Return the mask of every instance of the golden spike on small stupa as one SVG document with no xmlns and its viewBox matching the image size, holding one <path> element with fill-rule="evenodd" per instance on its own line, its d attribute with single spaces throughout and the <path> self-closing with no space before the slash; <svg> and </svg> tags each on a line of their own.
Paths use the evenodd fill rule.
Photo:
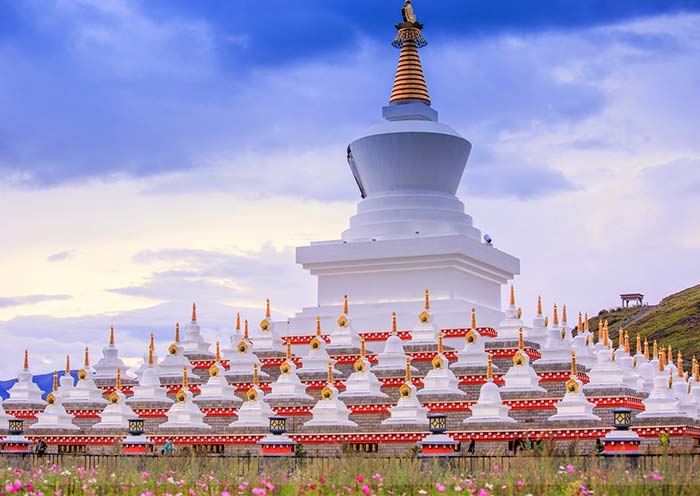
<svg viewBox="0 0 700 496">
<path fill-rule="evenodd" d="M 286 359 L 290 360 L 292 357 L 291 341 L 292 340 L 288 339 L 286 345 Z"/>
<path fill-rule="evenodd" d="M 316 328 L 315 330 L 316 336 L 321 336 L 321 321 L 320 316 L 317 316 L 316 321 Z"/>
<path fill-rule="evenodd" d="M 182 385 L 183 389 L 189 387 L 188 380 L 188 374 L 187 367 L 185 366 L 183 366 L 183 383 Z"/>
<path fill-rule="evenodd" d="M 571 376 L 575 376 L 577 375 L 577 371 L 576 356 L 575 352 L 572 352 L 571 357 Z"/>
<path fill-rule="evenodd" d="M 349 307 L 348 296 L 346 293 L 344 296 L 343 310 L 343 314 L 346 315 L 348 315 L 349 311 Z"/>
<path fill-rule="evenodd" d="M 542 315 L 542 303 L 541 296 L 538 295 L 537 304 L 537 316 Z"/>
<path fill-rule="evenodd" d="M 611 354 L 611 361 L 613 361 L 614 362 L 616 358 L 617 348 L 613 348 Z"/>
<path fill-rule="evenodd" d="M 215 346 L 215 361 L 216 363 L 220 363 L 221 361 L 221 354 L 220 347 L 220 343 L 217 339 Z"/>
<path fill-rule="evenodd" d="M 642 347 L 641 341 L 641 337 L 639 333 L 637 333 L 636 338 L 636 353 L 638 354 L 642 353 L 643 348 Z"/>
<path fill-rule="evenodd" d="M 443 354 L 444 350 L 443 339 L 443 333 L 441 330 L 438 335 L 438 354 Z"/>
<path fill-rule="evenodd" d="M 398 32 L 391 45 L 401 50 L 389 104 L 399 104 L 416 100 L 421 101 L 429 106 L 430 99 L 421 64 L 418 49 L 428 45 L 421 33 L 422 24 L 418 23 L 411 4 L 410 0 L 407 0 L 402 10 L 404 22 L 396 25 Z"/>
<path fill-rule="evenodd" d="M 237 312 L 236 319 L 236 324 L 235 329 L 236 331 L 240 331 L 241 327 L 240 312 Z"/>
<path fill-rule="evenodd" d="M 584 331 L 588 331 L 590 330 L 589 325 L 589 320 L 587 312 L 584 315 Z"/>
<path fill-rule="evenodd" d="M 175 338 L 175 342 L 178 343 L 180 342 L 180 327 L 179 323 L 180 322 L 176 323 Z"/>
<path fill-rule="evenodd" d="M 668 388 L 668 389 L 672 389 L 673 381 L 673 372 L 671 368 L 669 371 Z"/>
<path fill-rule="evenodd" d="M 665 368 L 666 362 L 666 354 L 664 349 L 660 349 L 662 350 L 659 350 L 659 366 L 658 371 L 663 372 Z"/>
<path fill-rule="evenodd" d="M 493 380 L 493 376 L 492 359 L 491 355 L 488 355 L 487 360 L 487 368 L 486 377 L 487 381 L 489 381 Z"/>
<path fill-rule="evenodd" d="M 648 340 L 645 337 L 643 351 L 644 357 L 648 360 L 650 360 L 650 357 Z"/>
<path fill-rule="evenodd" d="M 630 347 L 629 334 L 626 333 L 625 335 L 624 344 L 625 353 L 630 354 Z"/>
<path fill-rule="evenodd" d="M 601 342 L 603 341 L 604 333 L 603 328 L 603 324 L 602 320 L 599 320 L 598 323 L 598 341 Z"/>
<path fill-rule="evenodd" d="M 545 316 L 544 325 L 545 328 L 547 328 L 549 324 L 549 316 Z"/>
<path fill-rule="evenodd" d="M 54 370 L 53 379 L 52 391 L 56 392 L 57 390 L 58 392 L 58 372 Z"/>
<path fill-rule="evenodd" d="M 122 388 L 121 373 L 121 369 L 118 368 L 116 371 L 116 376 L 115 389 L 119 392 Z"/>
<path fill-rule="evenodd" d="M 191 318 L 192 322 L 196 322 L 197 320 L 196 305 L 193 301 L 192 308 L 192 314 Z"/>
<path fill-rule="evenodd" d="M 425 291 L 425 295 L 424 308 L 425 310 L 429 310 L 430 308 L 430 298 L 429 291 L 427 288 Z"/>
<path fill-rule="evenodd" d="M 333 364 L 332 362 L 328 362 L 327 377 L 327 383 L 329 384 L 333 384 L 334 380 L 333 373 Z"/>
<path fill-rule="evenodd" d="M 155 349 L 154 338 L 154 333 L 151 333 L 150 335 L 149 350 L 153 350 Z"/>
<path fill-rule="evenodd" d="M 110 328 L 110 334 L 109 341 L 109 345 L 114 346 L 115 344 L 115 338 L 114 327 L 113 324 Z"/>
<path fill-rule="evenodd" d="M 521 326 L 519 329 L 518 345 L 518 349 L 520 350 L 524 350 L 525 346 L 524 345 L 524 340 L 523 329 Z"/>
<path fill-rule="evenodd" d="M 608 330 L 607 326 L 604 325 L 603 328 L 603 336 L 604 336 L 603 340 L 603 344 L 605 347 L 609 347 L 610 345 Z"/>
<path fill-rule="evenodd" d="M 514 306 L 515 304 L 515 296 L 514 285 L 511 285 L 510 290 L 510 298 L 509 302 L 510 306 Z"/>
<path fill-rule="evenodd" d="M 392 312 L 392 333 L 396 333 L 397 331 L 397 323 L 396 312 Z"/>
<path fill-rule="evenodd" d="M 84 367 L 86 367 L 86 368 L 90 366 L 89 351 L 89 347 L 86 346 L 84 352 Z"/>
<path fill-rule="evenodd" d="M 623 347 L 624 349 L 624 330 L 621 326 L 618 333 L 618 347 Z"/>
<path fill-rule="evenodd" d="M 406 358 L 405 383 L 410 383 L 411 381 L 411 360 L 410 358 Z"/>
<path fill-rule="evenodd" d="M 268 319 L 272 318 L 271 317 L 270 300 L 268 299 L 270 298 L 266 299 L 266 308 L 265 317 Z"/>
<path fill-rule="evenodd" d="M 677 354 L 677 365 L 678 377 L 684 377 L 683 363 L 682 354 L 680 350 L 679 350 Z"/>
<path fill-rule="evenodd" d="M 516 315 L 518 319 L 521 319 L 522 315 L 522 308 L 520 307 L 518 307 Z"/>
<path fill-rule="evenodd" d="M 29 359 L 28 350 L 25 349 L 24 356 L 24 362 L 23 367 L 25 370 L 29 369 Z"/>
<path fill-rule="evenodd" d="M 695 356 L 693 356 L 693 373 L 695 382 L 700 382 L 700 368 L 698 364 L 698 362 Z"/>
<path fill-rule="evenodd" d="M 258 366 L 259 365 L 255 364 L 253 366 L 253 384 L 256 386 L 258 386 L 259 382 L 259 371 Z"/>
<path fill-rule="evenodd" d="M 583 324 L 582 313 L 580 312 L 578 312 L 578 320 L 577 331 L 578 333 L 582 333 L 583 331 Z"/>
<path fill-rule="evenodd" d="M 66 355 L 66 363 L 65 370 L 66 376 L 68 373 L 69 375 L 71 370 L 70 361 L 70 356 L 68 355 Z"/>
<path fill-rule="evenodd" d="M 474 330 L 477 328 L 476 315 L 476 309 L 474 308 L 472 308 L 471 313 L 471 329 Z"/>
<path fill-rule="evenodd" d="M 653 357 L 656 358 L 659 356 L 657 339 L 656 341 L 655 339 L 653 342 Z"/>
<path fill-rule="evenodd" d="M 566 325 L 568 321 L 567 316 L 567 309 L 565 303 L 562 308 L 562 324 Z"/>
<path fill-rule="evenodd" d="M 361 357 L 365 357 L 366 351 L 365 337 L 364 336 L 360 336 L 360 355 Z"/>
<path fill-rule="evenodd" d="M 559 323 L 558 308 L 556 304 L 554 304 L 553 311 L 553 325 L 558 327 Z"/>
<path fill-rule="evenodd" d="M 249 336 L 248 319 L 244 320 L 244 339 L 248 340 L 249 338 Z"/>
<path fill-rule="evenodd" d="M 148 364 L 149 366 L 153 366 L 154 364 L 154 357 L 153 355 L 154 351 L 153 349 L 149 347 L 148 354 Z"/>
<path fill-rule="evenodd" d="M 667 355 L 668 363 L 673 363 L 673 350 L 671 345 L 668 345 L 668 350 Z"/>
</svg>

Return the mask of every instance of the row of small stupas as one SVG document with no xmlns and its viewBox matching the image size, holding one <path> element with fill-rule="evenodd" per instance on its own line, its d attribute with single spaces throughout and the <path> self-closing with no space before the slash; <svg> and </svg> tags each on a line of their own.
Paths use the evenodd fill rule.
<svg viewBox="0 0 700 496">
<path fill-rule="evenodd" d="M 466 439 L 477 434 L 483 440 L 496 440 L 503 430 L 521 429 L 547 436 L 556 428 L 556 438 L 596 438 L 609 426 L 612 409 L 622 406 L 633 408 L 640 429 L 651 439 L 662 429 L 670 429 L 672 435 L 689 438 L 696 435 L 695 421 L 700 419 L 700 370 L 694 357 L 690 371 L 686 373 L 681 352 L 652 345 L 636 336 L 635 350 L 630 349 L 630 335 L 620 328 L 617 347 L 609 340 L 607 323 L 601 323 L 596 335 L 588 329 L 588 319 L 580 315 L 575 329 L 568 325 L 565 305 L 561 315 L 554 304 L 551 322 L 543 315 L 541 298 L 531 326 L 525 325 L 511 286 L 510 303 L 498 329 L 478 327 L 474 310 L 468 329 L 439 329 L 432 318 L 428 290 L 412 331 L 398 331 L 394 313 L 390 332 L 359 332 L 353 326 L 347 296 L 334 329 L 325 335 L 318 318 L 313 336 L 280 337 L 270 319 L 270 303 L 254 337 L 250 336 L 248 322 L 238 318 L 227 349 L 205 342 L 198 324 L 195 305 L 183 340 L 176 325 L 175 338 L 162 360 L 156 354 L 153 334 L 140 367 L 131 375 L 119 355 L 113 327 L 101 359 L 93 366 L 86 347 L 83 366 L 73 378 L 69 357 L 63 374 L 55 373 L 53 391 L 46 396 L 32 380 L 28 352 L 8 399 L 0 404 L 0 420 L 6 426 L 10 417 L 25 418 L 30 431 L 60 443 L 62 438 L 90 444 L 110 444 L 127 429 L 129 419 L 143 417 L 154 435 L 184 434 L 193 444 L 204 430 L 228 443 L 254 442 L 269 424 L 269 417 L 279 413 L 297 419 L 291 430 L 310 442 L 329 442 L 329 435 L 341 433 L 343 441 L 390 443 L 415 442 L 417 433 L 424 431 L 429 411 L 448 412 L 451 429 Z M 368 352 L 368 343 L 378 347 L 379 353 Z"/>
</svg>

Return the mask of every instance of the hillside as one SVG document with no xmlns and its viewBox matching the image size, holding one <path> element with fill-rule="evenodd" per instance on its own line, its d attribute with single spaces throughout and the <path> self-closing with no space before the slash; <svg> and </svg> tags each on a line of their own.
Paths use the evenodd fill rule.
<svg viewBox="0 0 700 496">
<path fill-rule="evenodd" d="M 657 306 L 622 308 L 601 311 L 598 316 L 592 318 L 589 325 L 592 330 L 597 331 L 599 319 L 608 320 L 610 333 L 616 346 L 618 333 L 621 324 L 630 334 L 633 353 L 637 333 L 651 342 L 656 339 L 660 345 L 666 346 L 671 345 L 673 349 L 682 351 L 686 362 L 686 370 L 693 355 L 700 357 L 700 284 L 664 298 Z"/>
</svg>

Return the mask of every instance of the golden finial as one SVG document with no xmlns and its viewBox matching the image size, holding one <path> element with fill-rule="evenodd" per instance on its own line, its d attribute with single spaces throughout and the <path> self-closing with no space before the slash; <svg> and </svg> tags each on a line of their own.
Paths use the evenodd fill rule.
<svg viewBox="0 0 700 496">
<path fill-rule="evenodd" d="M 407 357 L 406 360 L 405 380 L 406 384 L 411 382 L 411 359 Z"/>
<path fill-rule="evenodd" d="M 589 325 L 589 320 L 587 312 L 584 315 L 584 331 L 588 331 L 590 330 Z"/>
<path fill-rule="evenodd" d="M 441 331 L 439 331 L 438 338 L 438 354 L 443 354 L 444 349 L 443 340 L 443 332 Z"/>
<path fill-rule="evenodd" d="M 626 333 L 625 335 L 624 344 L 625 353 L 630 354 L 630 345 L 629 334 Z"/>
<path fill-rule="evenodd" d="M 562 324 L 566 326 L 567 322 L 568 322 L 567 315 L 567 309 L 565 303 L 562 308 Z"/>
<path fill-rule="evenodd" d="M 603 328 L 603 344 L 605 347 L 609 347 L 610 345 L 609 338 L 608 329 L 606 325 L 604 325 Z"/>
<path fill-rule="evenodd" d="M 511 285 L 510 290 L 510 295 L 509 304 L 510 306 L 514 306 L 515 304 L 515 294 L 514 287 L 515 286 Z"/>
<path fill-rule="evenodd" d="M 643 353 L 645 358 L 648 360 L 650 359 L 649 348 L 648 340 L 645 337 L 644 344 Z"/>
<path fill-rule="evenodd" d="M 669 389 L 671 389 L 673 384 L 673 377 L 672 370 L 669 370 L 668 388 Z"/>
<path fill-rule="evenodd" d="M 89 352 L 89 348 L 86 346 L 84 352 L 84 367 L 86 367 L 86 368 L 90 366 Z"/>
<path fill-rule="evenodd" d="M 616 358 L 617 348 L 613 348 L 611 354 L 611 361 L 613 361 L 614 362 Z"/>
<path fill-rule="evenodd" d="M 477 328 L 476 315 L 476 309 L 474 308 L 472 308 L 471 313 L 471 329 L 474 330 Z"/>
<path fill-rule="evenodd" d="M 424 308 L 425 310 L 429 310 L 430 308 L 430 300 L 429 291 L 427 288 L 425 291 L 425 295 Z"/>
<path fill-rule="evenodd" d="M 292 358 L 291 339 L 288 339 L 286 345 L 286 359 L 289 360 Z"/>
<path fill-rule="evenodd" d="M 344 296 L 343 310 L 343 314 L 348 316 L 349 310 L 348 296 L 346 293 Z"/>
<path fill-rule="evenodd" d="M 700 367 L 697 360 L 695 356 L 693 356 L 693 373 L 695 382 L 700 382 Z"/>
<path fill-rule="evenodd" d="M 115 390 L 120 391 L 122 388 L 121 373 L 121 369 L 117 368 L 116 373 L 116 379 L 115 386 Z"/>
<path fill-rule="evenodd" d="M 148 364 L 149 366 L 153 366 L 154 364 L 154 358 L 153 354 L 154 352 L 153 348 L 149 347 L 148 354 Z"/>
<path fill-rule="evenodd" d="M 244 339 L 248 341 L 249 337 L 248 319 L 244 320 Z"/>
<path fill-rule="evenodd" d="M 155 349 L 154 340 L 154 333 L 151 333 L 150 336 L 149 349 L 153 351 Z"/>
<path fill-rule="evenodd" d="M 320 316 L 317 316 L 316 321 L 316 328 L 315 330 L 316 336 L 321 336 L 321 320 Z"/>
<path fill-rule="evenodd" d="M 519 329 L 518 345 L 518 349 L 520 350 L 524 350 L 525 347 L 524 344 L 523 328 L 521 326 Z"/>
<path fill-rule="evenodd" d="M 538 316 L 542 315 L 542 302 L 541 297 L 542 296 L 538 295 L 537 302 L 537 314 Z"/>
<path fill-rule="evenodd" d="M 29 369 L 29 359 L 28 350 L 25 349 L 24 356 L 24 362 L 23 367 L 25 370 Z"/>
<path fill-rule="evenodd" d="M 56 392 L 57 390 L 58 392 L 58 372 L 54 370 L 53 379 L 52 391 Z"/>
<path fill-rule="evenodd" d="M 577 371 L 576 356 L 575 352 L 572 352 L 571 357 L 571 376 L 575 376 L 577 375 Z"/>
<path fill-rule="evenodd" d="M 397 331 L 397 327 L 396 312 L 392 312 L 392 333 L 396 333 Z"/>
<path fill-rule="evenodd" d="M 598 341 L 601 342 L 603 341 L 604 337 L 603 324 L 602 320 L 599 319 L 598 324 Z"/>
<path fill-rule="evenodd" d="M 215 346 L 215 361 L 216 363 L 220 363 L 221 361 L 221 354 L 220 347 L 220 343 L 217 339 Z"/>
<path fill-rule="evenodd" d="M 618 332 L 618 348 L 621 347 L 625 348 L 624 347 L 624 330 L 621 326 Z"/>
<path fill-rule="evenodd" d="M 70 356 L 68 355 L 66 355 L 66 363 L 65 370 L 66 376 L 68 373 L 69 375 L 71 370 L 70 361 Z"/>
<path fill-rule="evenodd" d="M 237 312 L 236 319 L 236 324 L 235 329 L 236 331 L 240 331 L 241 327 L 240 312 Z"/>
<path fill-rule="evenodd" d="M 547 328 L 549 323 L 549 317 L 547 316 L 545 316 L 544 325 L 545 328 Z"/>
<path fill-rule="evenodd" d="M 659 356 L 658 349 L 658 345 L 657 340 L 654 340 L 653 343 L 653 357 L 656 358 Z"/>
<path fill-rule="evenodd" d="M 404 21 L 396 26 L 398 32 L 391 45 L 401 49 L 400 56 L 389 104 L 400 104 L 408 101 L 419 100 L 430 106 L 430 99 L 418 53 L 418 49 L 426 46 L 427 42 L 421 34 L 422 24 L 417 22 L 410 0 L 407 0 L 402 10 L 402 14 Z"/>
<path fill-rule="evenodd" d="M 366 351 L 365 337 L 364 336 L 360 336 L 360 355 L 361 357 L 365 357 Z"/>
<path fill-rule="evenodd" d="M 187 388 L 189 387 L 188 380 L 188 374 L 187 367 L 185 366 L 183 366 L 183 380 L 182 389 Z"/>
<path fill-rule="evenodd" d="M 670 345 L 668 345 L 668 350 L 667 355 L 668 363 L 673 363 L 673 353 L 672 346 Z"/>
<path fill-rule="evenodd" d="M 636 338 L 636 353 L 638 354 L 642 353 L 642 346 L 641 337 L 639 333 L 637 333 Z"/>
<path fill-rule="evenodd" d="M 583 331 L 583 324 L 582 313 L 580 312 L 578 312 L 578 320 L 577 331 L 578 333 L 582 333 Z"/>
<path fill-rule="evenodd" d="M 327 372 L 327 382 L 329 385 L 333 384 L 334 380 L 333 375 L 333 363 L 329 361 L 328 363 Z"/>
<path fill-rule="evenodd" d="M 110 346 L 114 346 L 115 344 L 115 338 L 114 327 L 113 324 L 110 328 L 110 332 L 109 343 Z"/>
<path fill-rule="evenodd" d="M 192 308 L 192 314 L 191 318 L 192 322 L 196 322 L 197 320 L 196 305 L 193 301 Z"/>
<path fill-rule="evenodd" d="M 556 304 L 554 304 L 553 311 L 553 324 L 554 326 L 558 326 L 559 325 L 558 308 Z"/>
<path fill-rule="evenodd" d="M 679 350 L 677 354 L 677 365 L 678 377 L 682 377 L 684 376 L 683 363 L 682 354 L 680 350 Z"/>
<path fill-rule="evenodd" d="M 266 310 L 265 317 L 268 319 L 272 318 L 271 317 L 270 302 L 269 298 L 267 299 L 266 300 Z"/>
<path fill-rule="evenodd" d="M 516 315 L 518 319 L 521 319 L 523 312 L 521 307 L 518 307 Z"/>
<path fill-rule="evenodd" d="M 487 360 L 487 370 L 486 377 L 487 381 L 489 381 L 493 380 L 493 376 L 492 359 L 491 355 L 488 355 Z"/>
<path fill-rule="evenodd" d="M 659 372 L 663 372 L 665 368 L 666 362 L 666 356 L 665 351 L 666 350 L 663 349 L 659 350 L 659 369 L 658 367 Z"/>
<path fill-rule="evenodd" d="M 253 384 L 256 386 L 258 386 L 259 382 L 259 371 L 258 366 L 259 365 L 255 364 L 253 366 Z"/>
<path fill-rule="evenodd" d="M 176 323 L 175 338 L 175 342 L 178 343 L 180 342 L 180 327 L 179 323 L 180 322 Z"/>
</svg>

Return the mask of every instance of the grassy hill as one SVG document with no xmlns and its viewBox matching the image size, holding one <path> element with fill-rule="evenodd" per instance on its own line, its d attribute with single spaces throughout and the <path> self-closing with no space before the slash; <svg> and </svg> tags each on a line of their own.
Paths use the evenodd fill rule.
<svg viewBox="0 0 700 496">
<path fill-rule="evenodd" d="M 675 351 L 682 350 L 687 371 L 691 359 L 694 354 L 700 359 L 700 284 L 664 298 L 658 305 L 653 306 L 624 308 L 619 308 L 611 310 L 603 310 L 590 321 L 590 328 L 597 332 L 599 319 L 608 320 L 610 334 L 616 346 L 619 329 L 622 324 L 629 333 L 633 354 L 637 333 L 651 342 L 655 340 L 665 347 L 671 345 Z"/>
</svg>

